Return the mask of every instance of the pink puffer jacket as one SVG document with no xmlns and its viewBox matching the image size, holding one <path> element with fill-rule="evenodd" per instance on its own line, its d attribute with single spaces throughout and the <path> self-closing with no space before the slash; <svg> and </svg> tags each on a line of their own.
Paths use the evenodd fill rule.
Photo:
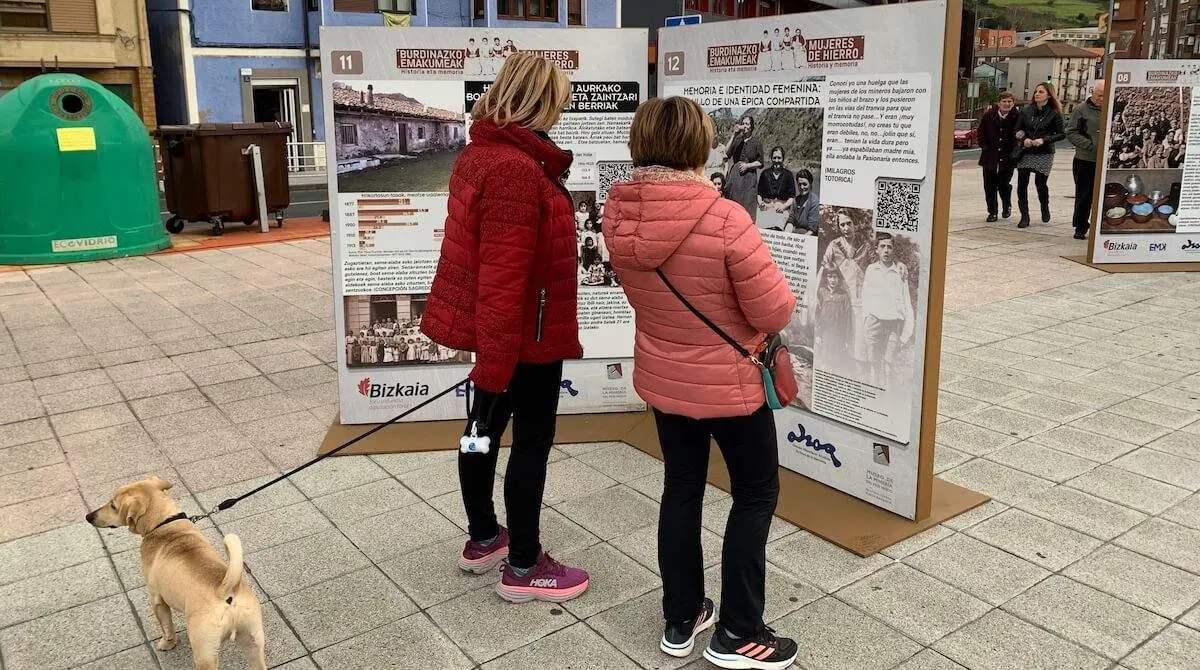
<svg viewBox="0 0 1200 670">
<path fill-rule="evenodd" d="M 687 310 L 654 272 L 660 266 L 673 285 L 703 314 L 751 351 L 767 333 L 779 332 L 788 325 L 797 302 L 750 217 L 736 201 L 724 199 L 705 177 L 658 167 L 637 169 L 633 181 L 614 185 L 608 194 L 602 226 L 612 265 L 636 314 L 634 388 L 649 405 L 663 412 L 697 418 L 744 416 L 757 411 L 766 401 L 757 366 L 738 355 L 734 349 Z"/>
</svg>

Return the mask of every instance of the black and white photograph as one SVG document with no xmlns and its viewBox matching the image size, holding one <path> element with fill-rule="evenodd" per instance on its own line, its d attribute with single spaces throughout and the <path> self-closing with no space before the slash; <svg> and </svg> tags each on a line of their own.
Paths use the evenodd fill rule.
<svg viewBox="0 0 1200 670">
<path fill-rule="evenodd" d="M 464 84 L 460 81 L 432 81 L 410 82 L 383 81 L 369 82 L 333 82 L 334 127 L 339 193 L 384 192 L 448 192 L 451 168 L 467 141 L 467 127 L 464 107 Z"/>
<path fill-rule="evenodd" d="M 751 215 L 760 229 L 815 234 L 818 228 L 820 182 L 824 112 L 822 108 L 725 108 L 709 111 L 717 132 L 706 166 L 706 173 L 726 198 L 739 202 Z"/>
<path fill-rule="evenodd" d="M 620 286 L 609 260 L 602 232 L 603 203 L 597 201 L 597 192 L 589 190 L 584 191 L 570 191 L 575 211 L 577 246 L 577 261 L 579 281 L 579 286 L 593 288 L 600 287 L 611 288 Z"/>
<path fill-rule="evenodd" d="M 435 344 L 420 331 L 421 319 L 427 304 L 427 294 L 382 294 L 378 295 L 353 295 L 344 297 L 346 359 L 348 367 L 384 367 L 408 365 L 451 364 L 471 363 L 471 353 L 460 352 Z"/>
<path fill-rule="evenodd" d="M 913 352 L 920 263 L 920 245 L 910 236 L 874 229 L 874 211 L 865 209 L 827 206 L 822 208 L 819 240 L 816 297 L 812 305 L 813 342 L 814 358 L 818 367 L 883 388 L 895 387 L 905 382 L 900 376 L 906 374 Z"/>
<path fill-rule="evenodd" d="M 1109 137 L 1107 164 L 1111 169 L 1182 169 L 1187 149 L 1187 136 L 1193 88 L 1185 86 L 1159 87 L 1116 87 L 1113 92 L 1113 119 Z"/>
</svg>

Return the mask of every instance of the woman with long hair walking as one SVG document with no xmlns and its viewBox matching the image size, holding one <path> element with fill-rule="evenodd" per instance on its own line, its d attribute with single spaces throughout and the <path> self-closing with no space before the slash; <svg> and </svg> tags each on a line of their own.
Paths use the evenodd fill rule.
<svg viewBox="0 0 1200 670">
<path fill-rule="evenodd" d="M 1034 89 L 1033 102 L 1022 109 L 1017 121 L 1016 136 L 1020 156 L 1017 162 L 1018 174 L 1018 204 L 1021 215 L 1018 228 L 1027 228 L 1030 224 L 1028 189 L 1031 175 L 1034 179 L 1041 210 L 1042 223 L 1048 223 L 1051 218 L 1049 199 L 1048 179 L 1054 163 L 1055 143 L 1065 139 L 1065 130 L 1061 107 L 1055 96 L 1053 88 L 1049 83 L 1039 83 Z"/>
</svg>

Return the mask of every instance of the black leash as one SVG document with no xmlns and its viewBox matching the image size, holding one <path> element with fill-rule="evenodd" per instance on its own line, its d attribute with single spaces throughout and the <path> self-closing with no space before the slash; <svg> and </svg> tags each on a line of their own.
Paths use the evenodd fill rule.
<svg viewBox="0 0 1200 670">
<path fill-rule="evenodd" d="M 463 379 L 452 386 L 427 399 L 415 406 L 361 434 L 336 448 L 309 461 L 242 495 L 224 500 L 209 512 L 187 518 L 194 523 L 209 517 L 218 512 L 229 509 L 241 501 L 325 459 L 338 453 L 386 427 L 423 408 L 460 387 L 467 386 L 468 391 L 467 395 L 469 404 L 469 379 Z"/>
</svg>

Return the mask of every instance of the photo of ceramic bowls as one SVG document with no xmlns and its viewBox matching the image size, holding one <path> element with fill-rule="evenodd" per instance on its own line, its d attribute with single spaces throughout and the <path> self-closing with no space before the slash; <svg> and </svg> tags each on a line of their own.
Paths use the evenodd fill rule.
<svg viewBox="0 0 1200 670">
<path fill-rule="evenodd" d="M 1132 217 L 1137 223 L 1144 223 L 1148 221 L 1153 214 L 1154 210 L 1153 206 L 1144 201 L 1131 207 L 1130 210 Z"/>
<path fill-rule="evenodd" d="M 1178 218 L 1178 214 L 1171 214 L 1168 218 L 1168 222 L 1170 226 L 1175 227 L 1177 226 Z"/>
<path fill-rule="evenodd" d="M 1105 185 L 1103 200 L 1104 208 L 1106 212 L 1111 209 L 1119 207 L 1123 207 L 1126 203 L 1127 191 L 1123 185 L 1118 183 L 1109 183 Z"/>
<path fill-rule="evenodd" d="M 1139 205 L 1148 203 L 1148 197 L 1144 194 L 1139 194 L 1128 195 L 1127 203 L 1131 209 Z"/>
<path fill-rule="evenodd" d="M 1107 223 L 1114 225 L 1119 224 L 1124 221 L 1124 220 L 1128 214 L 1127 208 L 1118 206 L 1110 208 L 1105 211 L 1105 218 Z"/>
<path fill-rule="evenodd" d="M 1158 215 L 1164 218 L 1170 218 L 1174 213 L 1174 207 L 1168 204 L 1163 204 L 1158 207 L 1156 211 Z"/>
</svg>

